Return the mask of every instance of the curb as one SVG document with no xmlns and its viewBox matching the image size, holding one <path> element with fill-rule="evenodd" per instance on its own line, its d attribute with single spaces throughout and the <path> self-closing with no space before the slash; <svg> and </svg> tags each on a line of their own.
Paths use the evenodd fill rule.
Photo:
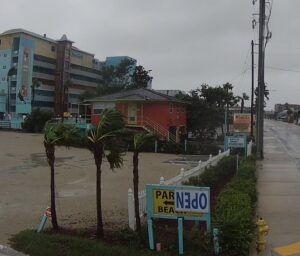
<svg viewBox="0 0 300 256">
<path fill-rule="evenodd" d="M 18 252 L 8 247 L 1 245 L 0 246 L 0 256 L 26 256 L 25 254 Z"/>
</svg>

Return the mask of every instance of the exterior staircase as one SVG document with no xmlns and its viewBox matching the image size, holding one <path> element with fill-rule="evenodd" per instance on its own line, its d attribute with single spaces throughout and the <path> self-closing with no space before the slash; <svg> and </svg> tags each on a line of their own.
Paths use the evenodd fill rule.
<svg viewBox="0 0 300 256">
<path fill-rule="evenodd" d="M 166 128 L 162 127 L 161 125 L 154 121 L 146 117 L 144 117 L 140 125 L 136 124 L 128 124 L 127 122 L 126 126 L 131 127 L 138 127 L 142 128 L 147 131 L 156 134 L 160 139 L 169 141 L 170 142 L 176 143 L 176 137 L 173 133 L 169 132 Z M 125 120 L 128 120 L 126 117 Z"/>
</svg>

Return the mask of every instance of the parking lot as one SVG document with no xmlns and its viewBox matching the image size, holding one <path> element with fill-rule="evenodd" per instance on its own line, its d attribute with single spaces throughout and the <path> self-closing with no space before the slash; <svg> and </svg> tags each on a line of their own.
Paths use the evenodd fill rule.
<svg viewBox="0 0 300 256">
<path fill-rule="evenodd" d="M 50 205 L 50 170 L 46 160 L 43 144 L 43 134 L 30 134 L 4 131 L 0 131 L 0 160 L 1 165 L 0 170 L 0 244 L 7 244 L 10 235 L 27 228 L 35 229 L 46 207 Z M 56 176 L 57 210 L 59 224 L 65 227 L 75 228 L 80 227 L 94 227 L 96 220 L 95 178 L 96 174 L 93 156 L 88 150 L 84 149 L 60 147 L 56 149 Z M 110 170 L 107 161 L 103 163 L 102 185 L 103 191 L 103 205 L 104 221 L 107 228 L 127 224 L 127 189 L 132 186 L 132 153 L 128 152 L 124 158 L 124 166 L 120 169 Z M 158 183 L 160 176 L 169 178 L 177 175 L 182 167 L 189 168 L 180 160 L 178 164 L 171 159 L 178 159 L 178 156 L 166 154 L 140 153 L 140 187 L 143 188 L 146 183 Z"/>
</svg>

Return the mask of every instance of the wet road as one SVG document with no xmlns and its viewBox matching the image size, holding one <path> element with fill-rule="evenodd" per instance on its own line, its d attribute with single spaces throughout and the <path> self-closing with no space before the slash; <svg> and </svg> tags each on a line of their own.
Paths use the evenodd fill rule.
<svg viewBox="0 0 300 256">
<path fill-rule="evenodd" d="M 257 162 L 258 170 L 258 190 L 259 194 L 258 209 L 258 215 L 266 220 L 271 229 L 268 239 L 268 247 L 272 248 L 300 241 L 300 126 L 272 120 L 265 120 L 264 145 L 265 160 Z"/>
</svg>

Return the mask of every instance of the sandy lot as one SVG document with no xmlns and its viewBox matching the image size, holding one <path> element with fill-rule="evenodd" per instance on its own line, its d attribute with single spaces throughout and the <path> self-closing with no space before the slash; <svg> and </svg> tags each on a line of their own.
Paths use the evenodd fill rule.
<svg viewBox="0 0 300 256">
<path fill-rule="evenodd" d="M 39 219 L 46 207 L 50 205 L 50 170 L 45 157 L 42 135 L 18 133 L 14 132 L 0 131 L 0 226 L 0 244 L 7 244 L 10 235 L 27 228 L 33 229 L 37 226 Z M 72 228 L 81 227 L 91 227 L 95 225 L 96 208 L 95 189 L 95 167 L 92 154 L 88 150 L 72 148 L 68 149 L 61 147 L 56 149 L 56 176 L 57 210 L 59 225 Z M 128 152 L 124 158 L 124 166 L 120 169 L 110 170 L 106 161 L 103 165 L 102 183 L 103 195 L 103 212 L 105 225 L 123 225 L 127 223 L 127 189 L 132 186 L 132 154 Z M 189 168 L 188 165 L 164 163 L 179 157 L 175 155 L 148 153 L 141 153 L 140 158 L 140 188 L 144 188 L 146 183 L 158 183 L 160 176 L 169 178 L 177 175 L 182 167 Z"/>
</svg>

